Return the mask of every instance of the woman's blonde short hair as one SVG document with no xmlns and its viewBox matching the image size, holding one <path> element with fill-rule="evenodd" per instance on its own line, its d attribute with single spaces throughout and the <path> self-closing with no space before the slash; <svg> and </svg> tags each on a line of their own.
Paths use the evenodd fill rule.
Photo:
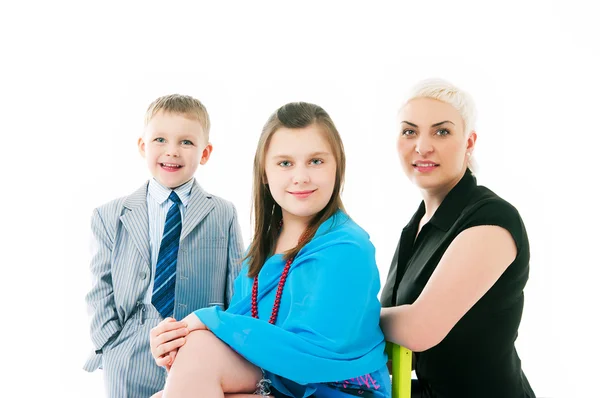
<svg viewBox="0 0 600 398">
<path fill-rule="evenodd" d="M 424 80 L 418 83 L 410 90 L 406 100 L 402 106 L 403 107 L 411 100 L 419 98 L 429 98 L 441 101 L 449 104 L 455 108 L 460 114 L 463 120 L 464 126 L 464 135 L 471 133 L 475 128 L 476 110 L 474 101 L 470 94 L 464 91 L 445 80 L 435 78 Z M 474 172 L 475 166 L 475 162 L 472 155 L 468 163 L 469 169 Z"/>
</svg>

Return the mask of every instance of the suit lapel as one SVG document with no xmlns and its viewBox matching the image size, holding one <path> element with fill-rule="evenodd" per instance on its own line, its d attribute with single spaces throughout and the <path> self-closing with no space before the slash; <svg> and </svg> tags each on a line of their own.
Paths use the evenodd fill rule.
<svg viewBox="0 0 600 398">
<path fill-rule="evenodd" d="M 147 201 L 147 191 L 148 183 L 146 183 L 125 200 L 124 207 L 128 210 L 121 215 L 120 219 L 126 229 L 131 236 L 135 246 L 146 263 L 150 266 L 150 253 L 148 231 L 149 227 Z"/>
<path fill-rule="evenodd" d="M 214 204 L 212 200 L 212 196 L 203 191 L 199 184 L 195 180 L 191 193 L 190 201 L 186 210 L 186 213 L 183 221 L 181 237 L 182 242 L 188 234 L 205 218 L 214 207 Z"/>
</svg>

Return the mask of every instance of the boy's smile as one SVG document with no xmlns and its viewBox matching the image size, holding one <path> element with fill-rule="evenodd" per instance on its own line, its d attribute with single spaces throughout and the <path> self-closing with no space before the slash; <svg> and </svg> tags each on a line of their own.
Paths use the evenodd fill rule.
<svg viewBox="0 0 600 398">
<path fill-rule="evenodd" d="M 168 172 L 173 172 L 177 171 L 183 167 L 183 166 L 178 164 L 172 163 L 159 163 L 161 167 L 162 168 Z"/>
<path fill-rule="evenodd" d="M 206 141 L 202 125 L 199 121 L 182 114 L 159 112 L 148 122 L 143 136 L 138 141 L 139 151 L 146 160 L 149 169 L 154 178 L 163 186 L 173 189 L 188 182 L 193 176 L 199 164 L 205 164 L 208 160 L 212 151 L 212 145 Z"/>
</svg>

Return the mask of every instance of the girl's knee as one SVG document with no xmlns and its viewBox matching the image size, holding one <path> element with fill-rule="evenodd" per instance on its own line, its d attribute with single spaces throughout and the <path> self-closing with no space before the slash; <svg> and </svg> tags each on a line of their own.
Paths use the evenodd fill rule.
<svg viewBox="0 0 600 398">
<path fill-rule="evenodd" d="M 211 332 L 206 330 L 191 332 L 186 338 L 186 343 L 179 349 L 169 375 L 171 379 L 185 375 L 193 375 L 191 380 L 186 378 L 185 383 L 201 383 L 205 390 L 208 386 L 214 386 L 224 392 L 231 393 L 251 393 L 256 389 L 256 384 L 262 377 L 261 370 L 247 361 Z"/>
<path fill-rule="evenodd" d="M 207 330 L 196 330 L 189 333 L 186 337 L 186 342 L 182 348 L 194 346 L 211 346 L 215 344 L 215 341 L 220 341 L 213 333 Z"/>
<path fill-rule="evenodd" d="M 184 356 L 191 355 L 197 358 L 203 357 L 209 359 L 211 354 L 215 354 L 223 349 L 224 343 L 220 340 L 211 332 L 207 330 L 198 330 L 196 331 L 192 331 L 186 338 L 186 342 L 179 350 L 177 356 L 183 355 Z"/>
</svg>

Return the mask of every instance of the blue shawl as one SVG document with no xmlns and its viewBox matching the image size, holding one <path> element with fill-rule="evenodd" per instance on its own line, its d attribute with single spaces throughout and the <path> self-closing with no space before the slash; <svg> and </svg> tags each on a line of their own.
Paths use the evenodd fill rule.
<svg viewBox="0 0 600 398">
<path fill-rule="evenodd" d="M 377 295 L 380 287 L 379 275 L 375 260 L 375 251 L 367 233 L 342 212 L 338 211 L 319 227 L 313 239 L 303 247 L 293 262 L 284 288 L 276 326 L 269 323 L 277 287 L 285 263 L 281 254 L 274 255 L 267 260 L 259 274 L 258 305 L 259 320 L 251 317 L 251 294 L 253 279 L 247 276 L 248 264 L 244 263 L 241 273 L 235 281 L 234 294 L 229 308 L 224 312 L 218 307 L 199 309 L 194 313 L 215 335 L 250 362 L 270 373 L 285 378 L 301 385 L 346 380 L 379 370 L 386 364 L 387 358 L 384 352 L 385 340 L 379 325 L 380 305 Z"/>
</svg>

